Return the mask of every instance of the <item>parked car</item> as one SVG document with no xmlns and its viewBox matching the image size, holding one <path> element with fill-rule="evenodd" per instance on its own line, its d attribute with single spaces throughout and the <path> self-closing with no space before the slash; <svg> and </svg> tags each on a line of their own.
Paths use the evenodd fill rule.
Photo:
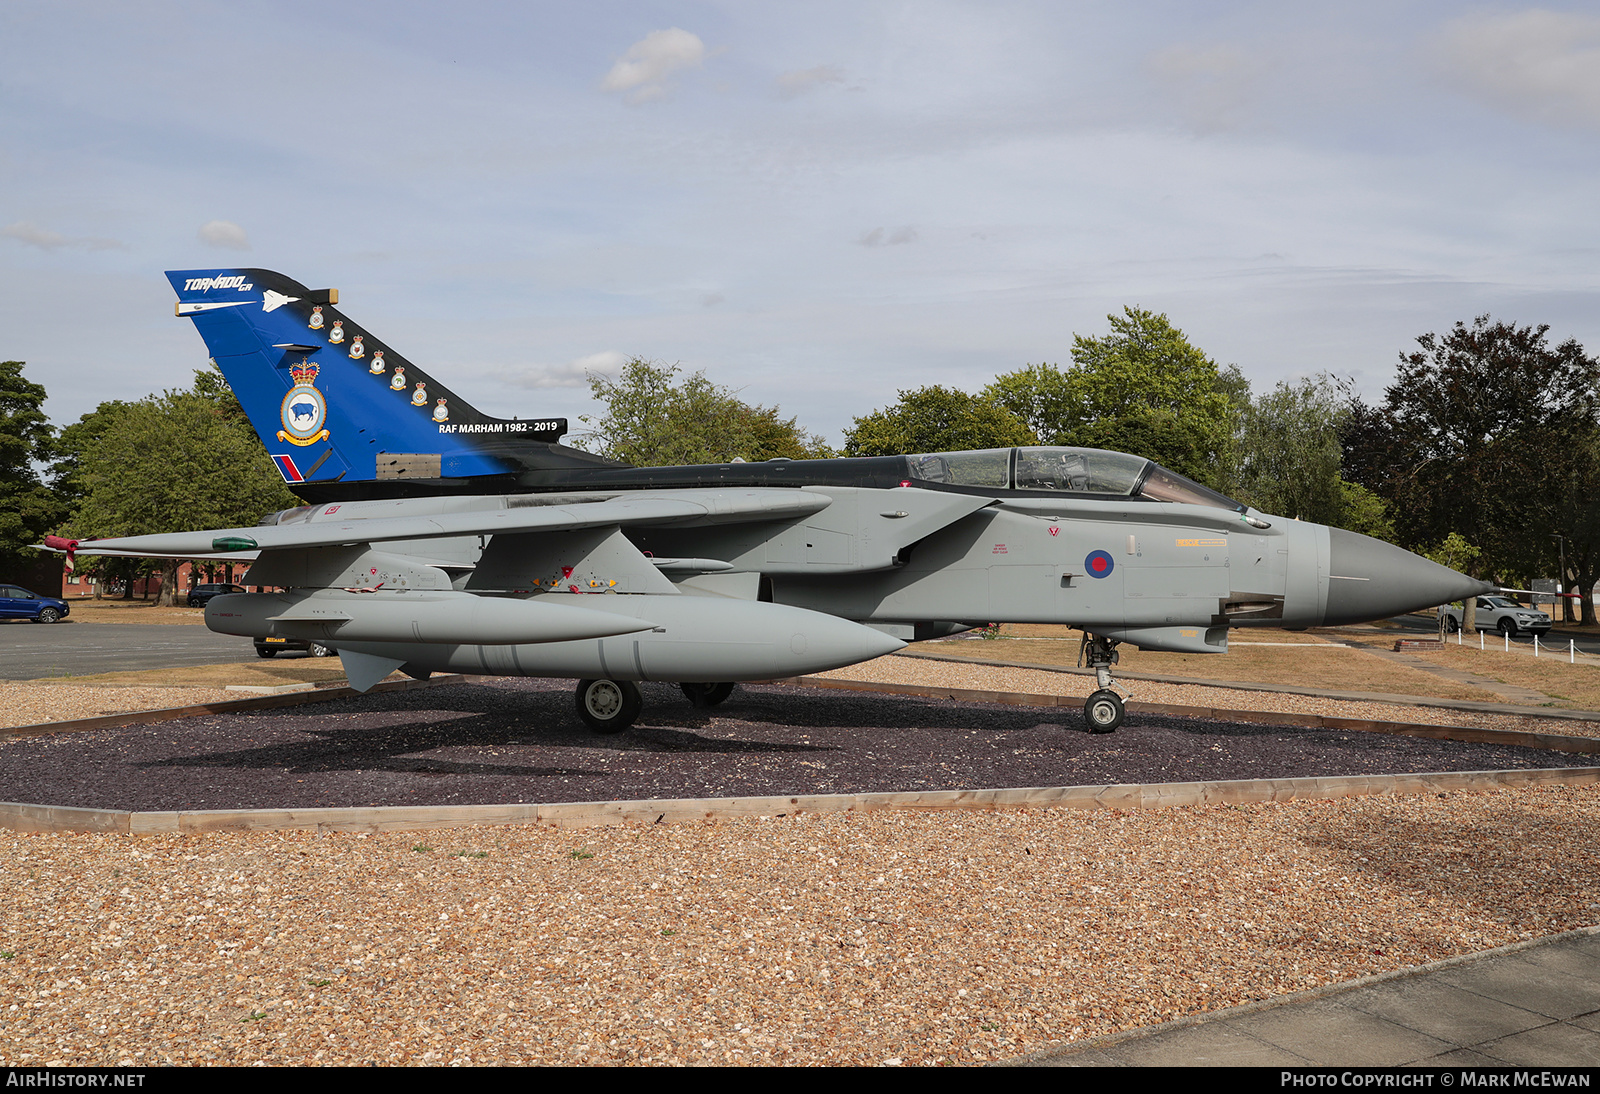
<svg viewBox="0 0 1600 1094">
<path fill-rule="evenodd" d="M 204 607 L 210 600 L 219 595 L 247 592 L 244 587 L 236 584 L 216 583 L 218 584 L 200 584 L 193 587 L 189 593 L 187 601 L 189 607 Z"/>
<path fill-rule="evenodd" d="M 41 596 L 19 586 L 11 585 L 0 585 L 0 618 L 26 618 L 38 623 L 55 623 L 70 613 L 68 602 L 58 598 Z"/>
<path fill-rule="evenodd" d="M 1513 637 L 1522 634 L 1544 635 L 1551 631 L 1552 619 L 1536 608 L 1525 607 L 1509 597 L 1501 595 L 1477 596 L 1475 624 L 1479 630 L 1498 630 L 1501 634 Z M 1454 604 L 1443 607 L 1446 629 L 1454 633 L 1461 629 L 1464 609 Z"/>
<path fill-rule="evenodd" d="M 289 638 L 254 638 L 254 644 L 257 655 L 262 658 L 270 658 L 282 651 L 305 652 L 314 657 L 326 657 L 334 655 L 336 651 L 326 646 L 308 641 Z"/>
</svg>

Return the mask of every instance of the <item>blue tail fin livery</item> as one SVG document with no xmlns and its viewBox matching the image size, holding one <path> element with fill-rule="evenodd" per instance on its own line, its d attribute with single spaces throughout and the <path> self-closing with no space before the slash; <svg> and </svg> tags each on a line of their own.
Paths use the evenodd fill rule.
<svg viewBox="0 0 1600 1094">
<path fill-rule="evenodd" d="M 480 488 L 509 488 L 513 478 L 532 468 L 610 465 L 607 461 L 555 444 L 568 428 L 566 418 L 502 420 L 482 413 L 337 309 L 338 290 L 312 290 L 282 275 L 261 269 L 217 269 L 167 272 L 178 299 L 176 315 L 190 317 L 289 486 L 312 501 L 322 486 L 339 483 L 344 497 L 355 482 L 383 484 L 369 492 L 394 495 L 449 482 L 458 489 L 465 478 Z"/>
</svg>

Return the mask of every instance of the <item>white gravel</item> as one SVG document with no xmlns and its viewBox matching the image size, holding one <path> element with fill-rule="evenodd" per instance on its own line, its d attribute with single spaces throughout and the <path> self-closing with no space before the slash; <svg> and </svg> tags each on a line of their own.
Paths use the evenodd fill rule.
<svg viewBox="0 0 1600 1094">
<path fill-rule="evenodd" d="M 651 1063 L 928 1064 L 977 1062 L 1595 923 L 1600 863 L 1590 835 L 1600 821 L 1600 788 L 1557 788 L 1156 811 L 853 814 L 578 830 L 509 828 L 381 835 L 245 833 L 182 837 L 0 835 L 0 1062 L 7 1065 Z"/>
</svg>

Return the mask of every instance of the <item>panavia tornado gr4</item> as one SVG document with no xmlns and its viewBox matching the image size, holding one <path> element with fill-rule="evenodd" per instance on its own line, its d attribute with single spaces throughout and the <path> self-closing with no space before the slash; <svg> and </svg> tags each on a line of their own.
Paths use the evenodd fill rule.
<svg viewBox="0 0 1600 1094">
<path fill-rule="evenodd" d="M 216 596 L 207 607 L 206 624 L 220 633 L 315 642 L 339 651 L 353 685 L 363 691 L 396 669 L 420 678 L 435 671 L 578 678 L 577 712 L 597 732 L 621 731 L 640 713 L 639 680 L 676 681 L 698 705 L 720 703 L 735 681 L 784 677 L 846 665 L 993 621 L 1069 624 L 1085 632 L 1083 655 L 1100 683 L 1084 708 L 1091 731 L 1114 731 L 1125 714 L 1112 674 L 1120 642 L 1165 652 L 1224 653 L 1233 627 L 1309 627 L 1360 622 L 1478 594 L 1489 586 L 1388 544 L 1343 530 L 1260 513 L 1136 455 L 1082 448 L 1032 447 L 866 458 L 635 469 L 559 445 L 566 421 L 487 417 L 337 309 L 338 296 L 260 269 L 169 272 L 179 315 L 191 318 L 291 488 L 309 503 L 244 527 L 98 541 L 82 550 L 193 558 L 251 553 L 247 583 L 283 591 Z"/>
</svg>

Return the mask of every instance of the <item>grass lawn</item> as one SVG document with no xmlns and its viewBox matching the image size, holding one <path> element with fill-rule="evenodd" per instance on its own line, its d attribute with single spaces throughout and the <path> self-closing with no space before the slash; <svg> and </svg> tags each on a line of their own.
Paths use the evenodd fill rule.
<svg viewBox="0 0 1600 1094">
<path fill-rule="evenodd" d="M 345 674 L 338 658 L 280 658 L 257 659 L 244 663 L 194 666 L 46 678 L 31 683 L 72 685 L 105 684 L 224 687 L 230 685 L 269 687 L 290 684 L 344 682 Z"/>
<path fill-rule="evenodd" d="M 107 599 L 103 600 L 67 598 L 70 612 L 63 625 L 69 625 L 75 621 L 90 623 L 127 623 L 204 625 L 204 610 L 192 608 L 182 604 L 172 607 L 157 607 L 153 599 L 148 601 Z"/>
</svg>

